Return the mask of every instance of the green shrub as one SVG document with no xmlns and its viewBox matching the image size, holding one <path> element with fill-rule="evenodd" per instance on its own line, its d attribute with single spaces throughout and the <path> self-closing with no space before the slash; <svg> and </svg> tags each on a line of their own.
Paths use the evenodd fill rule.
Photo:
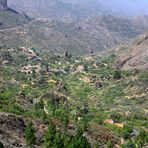
<svg viewBox="0 0 148 148">
<path fill-rule="evenodd" d="M 142 147 L 146 144 L 148 143 L 148 132 L 144 131 L 146 130 L 141 130 L 140 133 L 136 139 L 137 140 L 135 140 L 138 146 L 138 147 Z"/>
<path fill-rule="evenodd" d="M 145 83 L 148 84 L 148 71 L 143 71 L 140 75 L 140 80 Z"/>
<path fill-rule="evenodd" d="M 113 77 L 115 79 L 121 79 L 121 71 L 119 70 L 115 70 Z"/>
<path fill-rule="evenodd" d="M 129 139 L 131 136 L 132 131 L 133 133 L 133 128 L 130 126 L 125 126 L 123 130 L 122 135 L 124 139 Z"/>
<path fill-rule="evenodd" d="M 36 138 L 35 135 L 35 130 L 31 121 L 27 124 L 27 126 L 25 130 L 25 137 L 27 145 L 31 148 L 34 146 L 32 145 L 35 145 Z"/>
<path fill-rule="evenodd" d="M 106 145 L 106 148 L 113 148 L 114 146 L 114 142 L 111 140 L 109 140 Z"/>
<path fill-rule="evenodd" d="M 123 148 L 136 148 L 135 142 L 134 144 L 131 140 L 128 141 L 124 144 L 120 146 Z"/>
<path fill-rule="evenodd" d="M 57 131 L 56 133 L 56 127 L 51 120 L 50 122 L 49 120 L 49 124 L 48 129 L 44 136 L 44 147 L 47 148 L 51 147 L 52 148 L 54 145 L 54 143 Z"/>
</svg>

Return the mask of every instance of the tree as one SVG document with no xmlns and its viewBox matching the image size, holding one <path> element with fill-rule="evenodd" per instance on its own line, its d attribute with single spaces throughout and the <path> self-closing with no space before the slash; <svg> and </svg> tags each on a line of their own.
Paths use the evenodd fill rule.
<svg viewBox="0 0 148 148">
<path fill-rule="evenodd" d="M 69 120 L 68 115 L 65 115 L 64 120 L 63 118 L 64 122 L 64 131 L 67 131 L 68 123 L 69 125 Z"/>
<path fill-rule="evenodd" d="M 4 148 L 3 144 L 2 143 L 1 141 L 0 143 L 0 148 Z"/>
<path fill-rule="evenodd" d="M 46 72 L 49 72 L 49 67 L 48 63 L 45 63 L 45 66 Z"/>
<path fill-rule="evenodd" d="M 88 123 L 87 118 L 85 115 L 81 121 L 82 125 L 82 129 L 83 131 L 87 131 L 88 127 Z"/>
<path fill-rule="evenodd" d="M 46 113 L 43 109 L 42 114 L 42 120 L 45 121 L 46 121 L 47 117 Z"/>
<path fill-rule="evenodd" d="M 67 51 L 65 53 L 65 57 L 68 58 L 72 58 L 72 54 Z"/>
<path fill-rule="evenodd" d="M 111 140 L 110 139 L 107 143 L 106 147 L 109 148 L 113 148 L 114 146 L 114 142 Z"/>
<path fill-rule="evenodd" d="M 124 139 L 129 139 L 131 136 L 132 131 L 133 133 L 133 128 L 130 126 L 125 126 L 122 133 Z"/>
<path fill-rule="evenodd" d="M 27 124 L 27 126 L 25 130 L 25 137 L 27 145 L 31 148 L 34 146 L 32 145 L 35 145 L 36 138 L 35 135 L 35 130 L 31 121 Z"/>
<path fill-rule="evenodd" d="M 56 136 L 56 127 L 50 119 L 48 129 L 46 133 L 45 132 L 44 141 L 44 146 L 45 148 L 49 148 L 53 147 L 55 138 Z"/>
<path fill-rule="evenodd" d="M 90 148 L 90 144 L 86 138 L 86 137 L 83 136 L 83 132 L 81 128 L 78 128 L 75 136 L 72 142 L 72 144 L 71 148 Z"/>
<path fill-rule="evenodd" d="M 63 139 L 61 138 L 61 134 L 57 133 L 55 137 L 54 142 L 53 148 L 63 148 L 64 146 Z"/>
<path fill-rule="evenodd" d="M 147 142 L 148 144 L 148 133 L 146 131 L 142 130 L 141 129 L 140 133 L 136 139 L 136 144 L 137 142 L 138 147 L 143 147 Z"/>
<path fill-rule="evenodd" d="M 84 64 L 84 71 L 88 71 L 88 67 L 87 64 Z"/>
<path fill-rule="evenodd" d="M 135 144 L 130 140 L 126 142 L 126 143 L 120 146 L 123 148 L 136 148 Z"/>
<path fill-rule="evenodd" d="M 70 135 L 66 132 L 64 132 L 64 135 L 63 133 L 62 138 L 64 142 L 64 146 L 65 148 L 69 148 L 71 146 L 72 136 Z"/>
<path fill-rule="evenodd" d="M 41 97 L 40 101 L 35 104 L 35 108 L 37 112 L 38 109 L 44 109 L 44 102 L 42 98 Z"/>
<path fill-rule="evenodd" d="M 121 79 L 121 71 L 119 70 L 115 70 L 113 78 L 116 79 Z"/>
<path fill-rule="evenodd" d="M 100 148 L 101 147 L 99 143 L 95 143 L 93 146 L 93 148 Z"/>
</svg>

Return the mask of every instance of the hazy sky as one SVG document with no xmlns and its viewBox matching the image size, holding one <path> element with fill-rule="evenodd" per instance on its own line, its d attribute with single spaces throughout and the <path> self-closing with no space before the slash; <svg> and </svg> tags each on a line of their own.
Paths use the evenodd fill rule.
<svg viewBox="0 0 148 148">
<path fill-rule="evenodd" d="M 132 13 L 131 14 L 131 15 L 134 14 L 134 15 L 137 14 L 135 15 L 144 14 L 148 14 L 148 0 L 96 0 L 96 2 L 98 1 L 104 4 L 105 5 L 106 5 L 110 8 L 114 10 L 120 11 L 121 10 L 128 14 Z"/>
</svg>

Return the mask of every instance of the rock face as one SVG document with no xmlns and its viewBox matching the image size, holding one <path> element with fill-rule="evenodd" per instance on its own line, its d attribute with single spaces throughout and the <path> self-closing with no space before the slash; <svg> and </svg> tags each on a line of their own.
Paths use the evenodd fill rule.
<svg viewBox="0 0 148 148">
<path fill-rule="evenodd" d="M 130 47 L 121 51 L 119 51 L 118 58 L 116 62 L 117 69 L 118 68 L 123 69 L 123 70 L 140 69 L 148 69 L 148 34 L 145 34 L 139 38 L 139 40 Z"/>
<path fill-rule="evenodd" d="M 7 0 L 0 0 L 0 11 L 3 10 L 7 10 L 8 9 L 7 4 Z"/>
<path fill-rule="evenodd" d="M 24 134 L 27 122 L 28 122 L 28 120 L 22 116 L 14 115 L 16 114 L 6 113 L 2 112 L 1 114 L 0 112 L 0 141 L 4 146 L 4 148 L 27 148 Z M 41 120 L 35 120 L 37 119 L 33 120 L 32 120 L 34 128 L 36 129 L 36 143 L 35 147 L 42 148 L 43 136 L 45 134 L 43 134 L 46 130 L 48 126 L 48 123 L 47 125 L 43 124 Z"/>
<path fill-rule="evenodd" d="M 7 113 L 0 113 L 0 141 L 3 143 L 4 147 L 9 148 L 9 147 L 13 148 L 20 147 L 25 147 L 24 143 L 24 139 L 23 134 L 26 126 L 25 125 L 24 121 L 22 117 Z"/>
</svg>

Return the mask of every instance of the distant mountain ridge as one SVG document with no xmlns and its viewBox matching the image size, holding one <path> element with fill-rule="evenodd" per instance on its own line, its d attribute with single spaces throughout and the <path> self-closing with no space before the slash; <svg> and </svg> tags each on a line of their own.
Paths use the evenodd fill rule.
<svg viewBox="0 0 148 148">
<path fill-rule="evenodd" d="M 127 16 L 131 16 L 148 15 L 148 11 L 147 9 L 148 5 L 148 1 L 146 0 L 139 1 L 139 0 L 88 0 L 26 0 L 8 0 L 8 3 L 10 7 L 20 12 L 25 12 L 30 16 L 37 18 L 38 17 L 47 17 L 51 19 L 56 19 L 66 21 L 70 21 L 75 20 L 81 18 L 89 18 L 89 17 L 101 15 L 101 14 L 106 15 Z"/>
<path fill-rule="evenodd" d="M 88 3 L 84 0 L 79 1 L 77 0 L 71 0 L 73 1 L 67 0 L 27 0 L 9 0 L 8 3 L 10 7 L 21 12 L 25 12 L 30 16 L 34 17 L 35 18 L 43 18 L 41 17 L 47 18 L 65 21 L 68 22 L 76 21 L 77 19 L 82 18 L 86 18 L 90 16 L 91 15 L 99 15 L 103 13 L 101 12 L 105 10 L 103 9 L 98 10 L 100 11 L 96 11 L 97 9 L 95 2 L 95 0 L 87 0 L 89 1 Z"/>
<path fill-rule="evenodd" d="M 52 51 L 56 53 L 62 53 L 67 50 L 76 55 L 81 55 L 88 54 L 91 52 L 95 53 L 99 51 L 114 47 L 146 31 L 148 27 L 144 25 L 137 21 L 136 23 L 131 20 L 118 18 L 119 17 L 107 16 L 100 16 L 102 17 L 97 17 L 76 22 L 68 23 L 62 21 L 45 19 L 41 19 L 33 20 L 28 23 L 18 27 L 12 28 L 5 30 L 0 30 L 0 45 L 20 46 L 35 47 L 42 49 L 46 49 Z"/>
<path fill-rule="evenodd" d="M 95 53 L 99 51 L 114 47 L 131 39 L 138 35 L 143 33 L 148 30 L 148 17 L 146 16 L 130 18 L 126 17 L 121 17 L 114 15 L 109 15 L 108 12 L 107 7 L 104 9 L 102 1 L 98 1 L 94 0 L 90 1 L 90 0 L 84 1 L 86 0 L 77 1 L 79 0 L 59 0 L 49 1 L 43 0 L 39 1 L 29 0 L 26 1 L 22 0 L 19 1 L 15 0 L 12 1 L 12 5 L 10 5 L 11 0 L 8 0 L 9 4 L 9 7 L 14 5 L 19 8 L 18 11 L 21 10 L 19 13 L 13 9 L 7 9 L 6 4 L 7 0 L 2 0 L 3 4 L 5 4 L 6 8 L 0 11 L 0 29 L 0 45 L 19 46 L 35 47 L 61 53 L 65 52 L 66 50 L 69 51 L 75 55 L 82 55 L 91 53 Z M 35 19 L 30 21 L 26 14 L 26 13 L 30 16 L 35 16 Z M 98 12 L 98 4 L 100 8 Z"/>
</svg>

